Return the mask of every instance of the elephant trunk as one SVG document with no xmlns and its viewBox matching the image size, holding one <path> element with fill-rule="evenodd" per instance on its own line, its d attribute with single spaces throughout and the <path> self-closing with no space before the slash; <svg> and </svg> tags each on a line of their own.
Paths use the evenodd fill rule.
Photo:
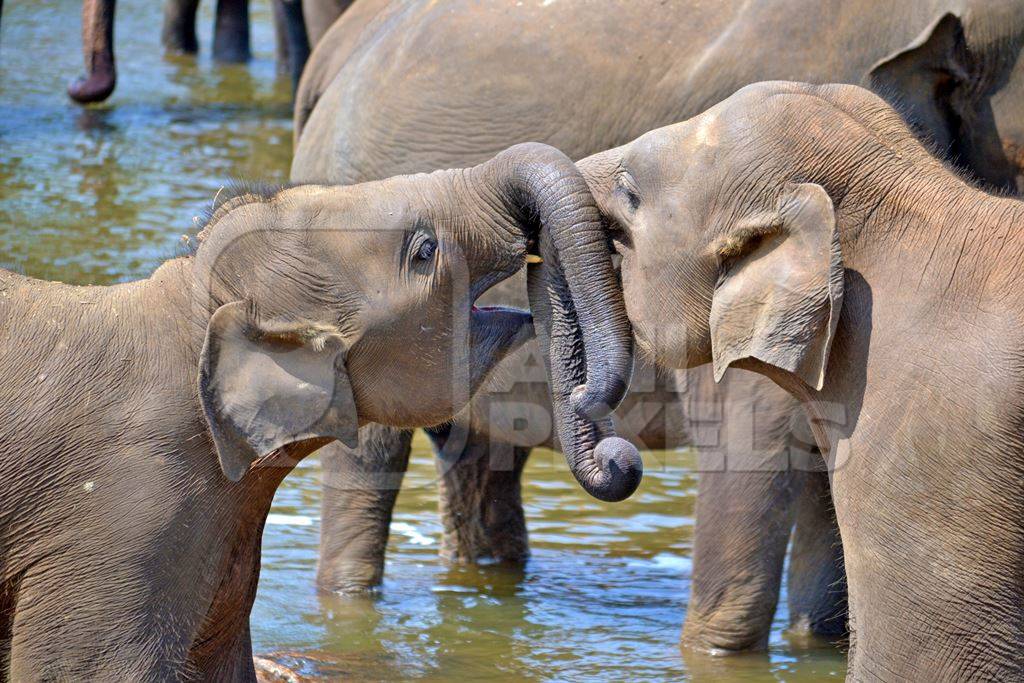
<svg viewBox="0 0 1024 683">
<path fill-rule="evenodd" d="M 530 299 L 537 334 L 547 364 L 555 419 L 561 445 L 574 476 L 588 493 L 604 501 L 619 501 L 634 493 L 642 475 L 642 462 L 634 446 L 615 436 L 608 415 L 618 406 L 627 391 L 633 365 L 632 334 L 599 212 L 580 172 L 564 154 L 548 146 L 534 143 L 514 146 L 494 160 L 508 166 L 509 195 L 525 202 L 529 215 L 525 223 L 539 227 L 526 237 L 535 242 L 545 262 L 529 266 Z"/>
<path fill-rule="evenodd" d="M 83 104 L 104 101 L 113 91 L 116 84 L 116 70 L 113 49 L 113 36 L 115 5 L 115 0 L 84 0 L 82 36 L 86 74 L 69 85 L 67 91 L 69 96 L 75 101 Z"/>
</svg>

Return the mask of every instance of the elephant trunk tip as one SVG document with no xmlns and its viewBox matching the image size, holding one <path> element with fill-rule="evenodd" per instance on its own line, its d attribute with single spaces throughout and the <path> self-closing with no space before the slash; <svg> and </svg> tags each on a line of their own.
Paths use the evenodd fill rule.
<svg viewBox="0 0 1024 683">
<path fill-rule="evenodd" d="M 80 104 L 85 104 L 101 102 L 107 99 L 115 89 L 116 81 L 116 73 L 112 70 L 98 70 L 79 78 L 68 85 L 67 92 L 71 99 Z"/>
<path fill-rule="evenodd" d="M 577 479 L 585 490 L 597 499 L 607 502 L 619 502 L 631 496 L 639 486 L 643 473 L 643 463 L 639 453 L 635 446 L 626 440 L 619 437 L 607 437 L 599 442 L 593 452 L 593 461 L 599 471 L 587 473 L 576 473 Z"/>
</svg>

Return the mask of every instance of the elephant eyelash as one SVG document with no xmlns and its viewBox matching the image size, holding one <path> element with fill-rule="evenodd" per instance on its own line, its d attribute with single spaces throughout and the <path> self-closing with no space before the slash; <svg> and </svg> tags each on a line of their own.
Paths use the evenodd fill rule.
<svg viewBox="0 0 1024 683">
<path fill-rule="evenodd" d="M 616 174 L 616 190 L 623 195 L 628 203 L 631 210 L 635 212 L 640 206 L 641 200 L 631 176 L 625 171 L 621 171 Z"/>
<path fill-rule="evenodd" d="M 417 221 L 411 230 L 407 230 L 402 251 L 402 260 L 406 268 L 422 271 L 424 267 L 435 262 L 440 246 L 431 226 L 423 221 Z"/>
</svg>

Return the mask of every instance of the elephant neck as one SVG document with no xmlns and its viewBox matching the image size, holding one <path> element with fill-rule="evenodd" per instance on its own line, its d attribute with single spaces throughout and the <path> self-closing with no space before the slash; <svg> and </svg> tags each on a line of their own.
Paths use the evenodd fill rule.
<svg viewBox="0 0 1024 683">
<path fill-rule="evenodd" d="M 207 501 L 211 506 L 234 510 L 253 523 L 262 523 L 278 485 L 299 460 L 325 444 L 326 440 L 303 442 L 287 446 L 257 462 L 250 473 L 240 482 L 231 482 L 223 475 L 198 396 L 198 379 L 200 358 L 206 338 L 207 326 L 216 306 L 203 288 L 202 279 L 195 276 L 193 258 L 180 258 L 166 262 L 146 280 L 137 283 L 129 295 L 136 325 L 145 330 L 145 340 L 138 363 L 146 368 L 147 379 L 153 386 L 161 386 L 175 399 L 164 406 L 173 419 L 160 421 L 166 433 L 156 435 L 156 441 L 171 443 L 173 448 L 164 457 L 177 458 L 198 477 L 208 481 L 212 497 Z M 181 432 L 176 437 L 171 430 Z"/>
<path fill-rule="evenodd" d="M 198 372 L 198 364 L 205 338 L 207 325 L 213 311 L 208 309 L 192 271 L 191 258 L 178 258 L 164 263 L 133 292 L 134 306 L 141 318 L 140 323 L 149 331 L 148 338 L 152 340 L 147 350 L 162 357 L 146 359 L 152 365 L 166 365 L 170 355 L 172 364 L 183 369 L 194 382 Z"/>
<path fill-rule="evenodd" d="M 1006 275 L 1024 264 L 1024 203 L 1012 198 L 993 195 L 973 187 L 934 160 L 926 166 L 902 170 L 881 163 L 878 170 L 891 175 L 884 177 L 861 177 L 848 184 L 849 189 L 835 206 L 845 268 L 854 270 L 884 290 L 888 283 L 911 283 L 912 290 L 958 292 L 967 297 L 979 297 L 1007 284 Z M 912 291 L 902 291 L 892 295 L 912 296 Z"/>
</svg>

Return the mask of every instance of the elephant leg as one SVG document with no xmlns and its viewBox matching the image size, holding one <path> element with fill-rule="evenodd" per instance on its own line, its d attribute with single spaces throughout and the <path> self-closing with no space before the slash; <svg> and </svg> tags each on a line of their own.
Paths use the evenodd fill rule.
<svg viewBox="0 0 1024 683">
<path fill-rule="evenodd" d="M 847 633 L 847 591 L 842 547 L 826 472 L 807 473 L 805 488 L 799 499 L 788 573 L 788 602 L 791 622 L 790 631 L 796 635 L 807 635 L 833 639 L 842 638 Z"/>
<path fill-rule="evenodd" d="M 316 583 L 320 589 L 333 592 L 359 592 L 379 585 L 382 580 L 385 555 L 393 509 L 408 463 L 412 433 L 371 423 L 359 431 L 359 450 L 351 450 L 339 443 L 334 443 L 320 450 L 323 484 L 321 515 L 320 555 Z"/>
<path fill-rule="evenodd" d="M 217 61 L 239 63 L 248 61 L 251 57 L 249 15 L 248 0 L 218 0 L 217 4 L 214 30 L 213 47 L 213 56 Z"/>
<path fill-rule="evenodd" d="M 104 101 L 112 93 L 116 85 L 116 67 L 113 46 L 114 17 L 116 4 L 114 0 L 84 0 L 82 8 L 82 42 L 86 74 L 72 82 L 67 89 L 68 95 L 75 101 L 82 104 Z"/>
<path fill-rule="evenodd" d="M 275 42 L 275 60 L 278 73 L 285 73 L 289 72 L 289 59 L 288 38 L 285 23 L 285 4 L 284 0 L 272 0 L 271 4 L 272 8 L 272 19 L 274 28 Z"/>
<path fill-rule="evenodd" d="M 446 429 L 430 432 L 437 451 L 440 474 L 440 510 L 444 531 L 440 554 L 449 561 L 471 563 L 486 559 L 507 562 L 523 562 L 529 555 L 528 537 L 521 497 L 521 475 L 531 449 L 502 442 L 493 443 L 487 435 L 467 430 L 456 424 Z"/>
<path fill-rule="evenodd" d="M 48 566 L 45 571 L 32 569 L 23 577 L 17 599 L 13 622 L 9 661 L 0 678 L 12 681 L 175 681 L 187 658 L 190 641 L 188 629 L 198 627 L 197 621 L 185 621 L 184 626 L 171 618 L 160 620 L 152 617 L 174 609 L 166 604 L 111 587 L 112 580 L 125 578 L 106 576 L 102 569 L 94 573 L 89 566 L 80 573 L 74 568 L 62 567 L 56 573 Z M 130 580 L 141 581 L 142 577 L 133 575 Z"/>
<path fill-rule="evenodd" d="M 790 467 L 793 416 L 800 409 L 789 396 L 765 378 L 749 373 L 727 373 L 720 388 L 715 387 L 708 372 L 691 373 L 695 390 L 689 403 L 688 418 L 699 457 L 699 477 L 690 600 L 681 645 L 699 651 L 728 652 L 765 648 L 779 597 L 786 550 L 796 514 L 796 501 L 804 486 L 806 472 Z"/>
<path fill-rule="evenodd" d="M 167 0 L 164 5 L 164 15 L 161 36 L 161 41 L 166 51 L 188 54 L 195 54 L 198 50 L 198 41 L 196 31 L 196 17 L 199 4 L 199 0 Z"/>
<path fill-rule="evenodd" d="M 701 473 L 698 487 L 691 592 L 682 638 L 682 645 L 696 650 L 723 652 L 762 649 L 766 647 L 779 596 L 786 549 L 795 514 L 794 498 L 802 487 L 804 475 L 799 472 L 744 473 L 724 471 Z"/>
<path fill-rule="evenodd" d="M 293 95 L 297 88 L 302 71 L 310 53 L 310 48 L 304 21 L 301 0 L 273 0 L 273 13 L 275 29 L 277 66 L 279 72 L 287 72 L 292 81 Z"/>
</svg>

